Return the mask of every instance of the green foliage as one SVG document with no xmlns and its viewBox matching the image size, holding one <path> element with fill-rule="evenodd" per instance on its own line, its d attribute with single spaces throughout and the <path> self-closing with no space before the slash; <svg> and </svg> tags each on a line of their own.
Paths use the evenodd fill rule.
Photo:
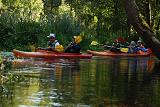
<svg viewBox="0 0 160 107">
<path fill-rule="evenodd" d="M 128 25 L 127 19 L 123 7 L 122 2 L 118 0 L 76 0 L 41 0 L 2 0 L 0 3 L 1 7 L 0 14 L 0 46 L 1 46 L 0 50 L 5 50 L 10 51 L 15 48 L 26 50 L 30 50 L 30 45 L 39 46 L 45 47 L 47 42 L 47 36 L 51 33 L 55 33 L 58 40 L 65 46 L 71 41 L 72 36 L 80 34 L 84 36 L 84 40 L 81 44 L 84 50 L 88 49 L 90 42 L 94 39 L 98 41 L 102 44 L 107 44 L 113 42 L 115 38 L 121 36 L 128 39 L 129 41 L 137 38 L 135 31 L 131 29 Z M 160 3 L 158 2 L 151 1 L 152 6 L 151 11 L 153 16 L 152 23 L 154 31 L 158 34 L 160 22 L 159 17 L 159 11 Z M 140 6 L 140 11 L 145 18 L 147 13 L 145 9 L 143 9 L 146 5 L 146 1 L 141 0 L 137 1 L 139 8 Z"/>
<path fill-rule="evenodd" d="M 5 22 L 7 21 L 0 18 L 1 22 L 0 20 L 0 47 L 1 45 L 0 51 L 8 49 L 6 50 L 11 49 L 12 49 L 13 44 L 14 46 L 13 40 L 14 38 L 12 34 L 14 33 L 14 31 L 10 25 L 3 23 L 4 20 Z"/>
<path fill-rule="evenodd" d="M 103 51 L 104 49 L 104 47 L 99 45 L 89 45 L 89 49 L 95 51 Z"/>
</svg>

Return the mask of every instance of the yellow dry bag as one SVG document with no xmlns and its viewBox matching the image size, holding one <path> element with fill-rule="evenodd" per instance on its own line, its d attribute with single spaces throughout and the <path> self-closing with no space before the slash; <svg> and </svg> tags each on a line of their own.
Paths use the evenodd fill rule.
<svg viewBox="0 0 160 107">
<path fill-rule="evenodd" d="M 64 51 L 64 47 L 62 45 L 58 45 L 55 47 L 55 51 L 59 52 L 63 52 Z"/>
</svg>

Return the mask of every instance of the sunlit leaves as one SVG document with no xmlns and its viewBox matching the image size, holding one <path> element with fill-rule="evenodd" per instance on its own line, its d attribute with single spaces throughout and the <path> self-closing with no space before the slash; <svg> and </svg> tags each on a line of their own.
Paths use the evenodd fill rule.
<svg viewBox="0 0 160 107">
<path fill-rule="evenodd" d="M 34 20 L 41 16 L 38 15 L 42 12 L 42 4 L 41 0 L 2 0 L 1 4 L 2 4 L 3 13 L 9 13 L 9 14 L 20 18 L 32 20 L 33 18 Z"/>
</svg>

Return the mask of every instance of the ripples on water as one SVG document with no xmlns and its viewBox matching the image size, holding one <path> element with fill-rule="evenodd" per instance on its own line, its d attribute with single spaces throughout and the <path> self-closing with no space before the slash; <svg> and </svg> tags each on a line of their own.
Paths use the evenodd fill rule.
<svg viewBox="0 0 160 107">
<path fill-rule="evenodd" d="M 159 107 L 160 103 L 159 72 L 160 64 L 155 60 L 151 58 L 127 58 L 97 57 L 92 58 L 94 59 L 86 60 L 62 60 L 64 59 L 50 61 L 25 59 L 26 60 L 19 60 L 12 62 L 11 69 L 7 72 L 11 73 L 11 76 L 16 78 L 1 83 L 0 98 L 0 107 L 63 107 Z"/>
</svg>

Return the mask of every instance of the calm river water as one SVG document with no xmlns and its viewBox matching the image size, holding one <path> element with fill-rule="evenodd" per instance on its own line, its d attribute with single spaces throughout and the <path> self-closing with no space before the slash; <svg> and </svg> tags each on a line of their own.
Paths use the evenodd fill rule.
<svg viewBox="0 0 160 107">
<path fill-rule="evenodd" d="M 7 79 L 1 77 L 0 90 L 0 107 L 160 107 L 160 65 L 158 61 L 152 58 L 123 58 L 101 57 L 95 57 L 88 60 L 62 60 L 64 59 L 48 61 L 27 59 L 25 60 L 19 60 L 9 63 L 11 68 L 4 72 L 3 75 L 8 75 L 7 77 L 11 79 Z"/>
</svg>

